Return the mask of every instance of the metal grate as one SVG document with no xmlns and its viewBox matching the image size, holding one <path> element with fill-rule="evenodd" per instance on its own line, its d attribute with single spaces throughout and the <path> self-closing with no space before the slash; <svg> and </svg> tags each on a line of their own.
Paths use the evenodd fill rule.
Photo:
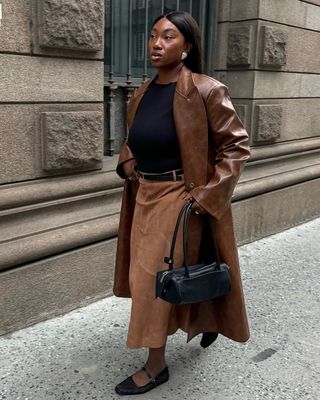
<svg viewBox="0 0 320 400">
<path fill-rule="evenodd" d="M 213 72 L 213 52 L 216 29 L 217 5 L 217 0 L 106 0 L 105 31 L 105 112 L 106 116 L 105 137 L 105 155 L 112 155 L 119 150 L 121 144 L 126 135 L 126 106 L 131 96 L 133 89 L 155 73 L 147 57 L 147 41 L 154 19 L 160 15 L 176 10 L 189 11 L 198 22 L 201 28 L 204 53 L 205 72 L 211 76 Z"/>
</svg>

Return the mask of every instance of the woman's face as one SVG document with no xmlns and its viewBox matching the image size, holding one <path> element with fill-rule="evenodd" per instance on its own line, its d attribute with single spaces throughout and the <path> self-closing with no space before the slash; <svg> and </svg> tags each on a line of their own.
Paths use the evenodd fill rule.
<svg viewBox="0 0 320 400">
<path fill-rule="evenodd" d="M 157 68 L 167 68 L 171 66 L 174 67 L 181 63 L 181 56 L 183 51 L 188 51 L 188 46 L 185 41 L 184 37 L 174 24 L 165 18 L 161 18 L 153 27 L 148 44 L 148 49 L 152 64 Z"/>
</svg>

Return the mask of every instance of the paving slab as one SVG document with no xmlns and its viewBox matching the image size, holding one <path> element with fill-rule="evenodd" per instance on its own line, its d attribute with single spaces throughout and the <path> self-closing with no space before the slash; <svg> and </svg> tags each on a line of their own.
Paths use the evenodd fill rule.
<svg viewBox="0 0 320 400">
<path fill-rule="evenodd" d="M 308 223 L 241 247 L 240 255 L 244 288 L 251 329 L 251 339 L 245 344 L 239 344 L 220 336 L 215 344 L 206 349 L 201 349 L 198 337 L 186 345 L 186 334 L 179 332 L 169 338 L 167 360 L 170 372 L 169 382 L 144 395 L 136 396 L 143 400 L 181 399 L 196 400 L 302 400 L 320 400 L 320 245 L 320 218 Z M 59 317 L 49 320 L 0 338 L 0 400 L 106 400 L 121 399 L 114 392 L 114 385 L 143 365 L 146 354 L 146 350 L 130 350 L 125 347 L 126 334 L 130 308 L 130 300 L 110 297 Z"/>
</svg>

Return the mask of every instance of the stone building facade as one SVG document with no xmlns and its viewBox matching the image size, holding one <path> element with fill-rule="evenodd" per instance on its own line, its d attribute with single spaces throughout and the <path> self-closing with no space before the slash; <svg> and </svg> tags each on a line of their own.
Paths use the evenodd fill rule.
<svg viewBox="0 0 320 400">
<path fill-rule="evenodd" d="M 111 293 L 114 258 L 122 184 L 113 171 L 117 157 L 104 156 L 104 79 L 104 0 L 1 0 L 0 31 L 0 335 L 67 311 L 107 295 Z M 314 218 L 320 215 L 320 162 L 320 0 L 219 0 L 218 5 L 217 38 L 213 62 L 216 78 L 227 84 L 237 110 L 250 134 L 253 154 L 235 191 L 233 207 L 239 244 L 252 241 Z"/>
</svg>

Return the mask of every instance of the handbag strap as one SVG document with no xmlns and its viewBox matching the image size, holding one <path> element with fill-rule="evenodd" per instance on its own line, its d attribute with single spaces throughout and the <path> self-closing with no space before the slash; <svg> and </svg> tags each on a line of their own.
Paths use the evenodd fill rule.
<svg viewBox="0 0 320 400">
<path fill-rule="evenodd" d="M 189 217 L 191 213 L 191 210 L 193 203 L 191 202 L 187 204 L 186 210 L 184 215 L 183 224 L 183 254 L 184 256 L 183 265 L 185 269 L 185 274 L 188 278 L 189 277 L 189 273 L 188 266 L 189 262 L 188 243 L 188 225 Z"/>
<path fill-rule="evenodd" d="M 179 213 L 177 218 L 175 227 L 172 239 L 169 257 L 165 257 L 163 261 L 169 265 L 169 269 L 173 269 L 174 257 L 173 259 L 176 241 L 179 228 L 182 217 L 186 210 L 189 204 L 190 203 L 185 203 L 187 204 L 184 204 Z"/>
<path fill-rule="evenodd" d="M 185 273 L 188 278 L 189 276 L 189 272 L 188 268 L 189 262 L 188 239 L 188 223 L 193 203 L 188 203 L 184 216 L 183 225 L 183 250 L 184 258 L 183 265 L 185 268 Z M 214 234 L 211 225 L 210 220 L 208 215 L 203 215 L 203 230 L 205 226 L 208 228 L 208 233 L 210 233 L 210 240 L 208 244 L 212 247 L 214 258 L 216 262 L 218 271 L 222 269 L 221 268 L 220 259 Z"/>
<path fill-rule="evenodd" d="M 183 265 L 185 269 L 185 275 L 189 278 L 189 272 L 188 267 L 189 263 L 188 240 L 188 223 L 191 212 L 193 201 L 189 201 L 184 205 L 182 207 L 177 218 L 177 219 L 172 239 L 169 257 L 164 257 L 164 262 L 168 264 L 171 271 L 173 269 L 174 259 L 174 251 L 178 232 L 182 217 L 183 217 L 183 257 L 184 255 Z M 221 269 L 220 259 L 219 254 L 217 247 L 215 237 L 208 216 L 204 215 L 203 218 L 203 224 L 207 224 L 208 230 L 210 233 L 210 244 L 212 247 L 216 263 L 217 263 L 217 269 Z"/>
</svg>

